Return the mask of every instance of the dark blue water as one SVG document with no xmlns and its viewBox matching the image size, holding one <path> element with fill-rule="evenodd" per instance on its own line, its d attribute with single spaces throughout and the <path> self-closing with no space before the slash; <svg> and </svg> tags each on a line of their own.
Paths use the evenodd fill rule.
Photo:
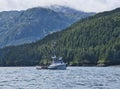
<svg viewBox="0 0 120 89">
<path fill-rule="evenodd" d="M 67 70 L 36 70 L 35 67 L 0 67 L 0 89 L 120 89 L 120 67 L 68 67 Z"/>
</svg>

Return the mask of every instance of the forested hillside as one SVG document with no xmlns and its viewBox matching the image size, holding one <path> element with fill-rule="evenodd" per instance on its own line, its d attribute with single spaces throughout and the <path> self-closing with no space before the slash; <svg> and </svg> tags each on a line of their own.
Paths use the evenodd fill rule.
<svg viewBox="0 0 120 89">
<path fill-rule="evenodd" d="M 66 7 L 59 6 L 59 8 L 62 8 L 61 11 L 58 12 L 46 7 L 45 8 L 41 7 L 31 8 L 26 10 L 20 11 L 6 11 L 0 12 L 0 47 L 3 47 L 13 45 L 19 45 L 21 44 L 34 42 L 42 38 L 47 35 L 57 31 L 59 31 L 66 28 L 72 24 L 76 21 L 77 21 L 82 18 L 84 18 L 95 14 L 93 13 L 87 13 Z M 63 9 L 67 11 L 66 12 L 62 12 Z M 69 13 L 67 12 L 72 11 Z"/>
<path fill-rule="evenodd" d="M 47 64 L 50 62 L 50 58 L 53 54 L 52 52 L 52 48 L 51 44 L 54 42 L 56 42 L 56 54 L 60 56 L 63 56 L 64 61 L 70 65 L 96 65 L 100 64 L 111 65 L 116 65 L 120 64 L 120 8 L 119 8 L 112 11 L 100 13 L 96 15 L 79 21 L 74 24 L 66 29 L 60 32 L 56 32 L 47 36 L 41 40 L 37 42 L 29 44 L 27 44 L 19 46 L 13 46 L 1 49 L 0 50 L 0 65 L 3 66 L 24 66 L 42 64 Z"/>
</svg>

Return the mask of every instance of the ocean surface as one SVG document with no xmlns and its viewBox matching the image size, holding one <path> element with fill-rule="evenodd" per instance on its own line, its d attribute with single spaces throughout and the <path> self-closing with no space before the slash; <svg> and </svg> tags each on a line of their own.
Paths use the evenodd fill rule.
<svg viewBox="0 0 120 89">
<path fill-rule="evenodd" d="M 68 67 L 67 70 L 36 70 L 36 68 L 34 67 L 0 67 L 0 89 L 120 89 L 120 68 L 119 66 L 117 67 Z"/>
</svg>

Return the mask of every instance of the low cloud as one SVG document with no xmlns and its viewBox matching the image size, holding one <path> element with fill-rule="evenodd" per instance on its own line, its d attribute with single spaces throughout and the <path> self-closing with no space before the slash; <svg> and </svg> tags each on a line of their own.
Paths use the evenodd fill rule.
<svg viewBox="0 0 120 89">
<path fill-rule="evenodd" d="M 0 11 L 16 10 L 22 10 L 34 7 L 41 6 L 48 6 L 56 4 L 59 5 L 63 5 L 68 6 L 74 8 L 78 10 L 80 10 L 88 12 L 100 12 L 114 9 L 118 7 L 120 7 L 120 0 L 0 0 Z"/>
</svg>

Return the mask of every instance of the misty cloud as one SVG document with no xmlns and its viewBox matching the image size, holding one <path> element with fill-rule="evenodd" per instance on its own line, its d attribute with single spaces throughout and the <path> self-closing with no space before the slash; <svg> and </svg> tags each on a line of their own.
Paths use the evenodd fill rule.
<svg viewBox="0 0 120 89">
<path fill-rule="evenodd" d="M 115 8 L 120 7 L 120 0 L 0 0 L 0 11 L 16 10 L 22 10 L 34 7 L 41 6 L 48 6 L 56 4 L 59 5 L 63 5 L 67 6 L 80 10 L 88 12 L 100 12 L 114 9 Z"/>
</svg>

